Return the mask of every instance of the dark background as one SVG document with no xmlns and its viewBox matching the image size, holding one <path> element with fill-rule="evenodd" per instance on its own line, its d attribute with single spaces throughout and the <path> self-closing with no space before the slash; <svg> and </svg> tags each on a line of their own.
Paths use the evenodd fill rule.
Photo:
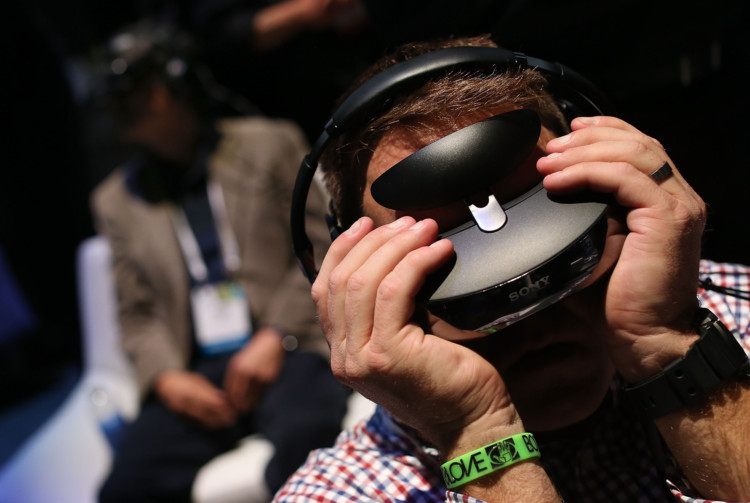
<svg viewBox="0 0 750 503">
<path fill-rule="evenodd" d="M 96 52 L 117 28 L 145 17 L 171 20 L 197 36 L 219 81 L 252 100 L 265 115 L 291 117 L 314 140 L 331 110 L 334 101 L 357 72 L 396 43 L 442 35 L 492 32 L 504 46 L 546 59 L 562 62 L 590 78 L 612 99 L 622 117 L 662 142 L 680 170 L 708 203 L 710 212 L 703 256 L 717 260 L 747 263 L 747 164 L 744 154 L 749 104 L 747 74 L 750 46 L 746 26 L 749 19 L 745 2 L 597 1 L 552 2 L 540 1 L 365 1 L 367 23 L 348 33 L 325 30 L 302 33 L 270 54 L 253 54 L 243 43 L 243 22 L 267 2 L 216 1 L 32 0 L 4 5 L 0 22 L 2 121 L 0 199 L 0 246 L 23 295 L 38 321 L 33 331 L 0 343 L 0 410 L 52 384 L 66 368 L 81 366 L 74 261 L 76 244 L 94 233 L 88 208 L 88 194 L 129 152 L 114 141 L 111 122 L 97 97 Z"/>
</svg>

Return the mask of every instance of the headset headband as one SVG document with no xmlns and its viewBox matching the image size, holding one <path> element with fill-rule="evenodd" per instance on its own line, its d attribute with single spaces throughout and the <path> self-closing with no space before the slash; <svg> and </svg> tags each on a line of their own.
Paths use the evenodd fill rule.
<svg viewBox="0 0 750 503">
<path fill-rule="evenodd" d="M 368 119 L 390 99 L 414 91 L 431 80 L 441 77 L 451 70 L 482 71 L 500 71 L 510 68 L 539 70 L 549 81 L 550 92 L 564 111 L 571 107 L 585 114 L 594 115 L 611 114 L 611 108 L 603 94 L 581 75 L 559 63 L 553 63 L 502 48 L 465 46 L 439 49 L 393 65 L 367 81 L 350 95 L 336 110 L 310 152 L 303 160 L 295 184 L 291 208 L 291 227 L 294 251 L 307 278 L 312 282 L 317 275 L 313 247 L 305 231 L 305 207 L 309 191 L 320 158 L 330 141 L 350 129 L 364 125 Z"/>
</svg>

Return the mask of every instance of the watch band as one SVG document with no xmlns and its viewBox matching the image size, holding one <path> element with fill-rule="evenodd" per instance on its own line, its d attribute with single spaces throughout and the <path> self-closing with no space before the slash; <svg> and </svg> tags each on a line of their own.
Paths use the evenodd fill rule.
<svg viewBox="0 0 750 503">
<path fill-rule="evenodd" d="M 624 399 L 640 414 L 650 419 L 656 418 L 696 403 L 724 381 L 750 371 L 750 364 L 747 354 L 734 336 L 710 310 L 701 307 L 696 311 L 695 326 L 701 338 L 693 344 L 685 355 L 671 362 L 658 374 L 632 385 L 623 386 Z"/>
</svg>

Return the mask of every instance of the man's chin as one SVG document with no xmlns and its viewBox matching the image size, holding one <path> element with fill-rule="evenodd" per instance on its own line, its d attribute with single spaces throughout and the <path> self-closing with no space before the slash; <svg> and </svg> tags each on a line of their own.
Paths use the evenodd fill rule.
<svg viewBox="0 0 750 503">
<path fill-rule="evenodd" d="M 602 369 L 598 372 L 591 372 L 587 377 L 580 373 L 566 375 L 554 372 L 547 373 L 544 378 L 527 380 L 520 382 L 513 379 L 506 380 L 513 401 L 518 410 L 526 429 L 533 431 L 547 431 L 559 429 L 576 423 L 592 415 L 603 402 L 612 381 L 613 374 Z"/>
</svg>

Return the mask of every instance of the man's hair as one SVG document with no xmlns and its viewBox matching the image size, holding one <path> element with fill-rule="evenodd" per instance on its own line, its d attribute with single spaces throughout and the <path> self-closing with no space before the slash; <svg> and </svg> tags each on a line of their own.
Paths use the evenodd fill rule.
<svg viewBox="0 0 750 503">
<path fill-rule="evenodd" d="M 345 132 L 334 140 L 321 157 L 321 166 L 326 184 L 331 196 L 331 208 L 342 226 L 346 228 L 362 215 L 363 192 L 365 187 L 367 166 L 378 143 L 387 132 L 399 129 L 419 148 L 427 143 L 424 138 L 437 139 L 446 134 L 493 115 L 517 108 L 530 108 L 538 113 L 544 126 L 558 134 L 566 133 L 568 129 L 561 111 L 547 90 L 547 81 L 539 72 L 530 69 L 512 70 L 496 72 L 483 72 L 451 71 L 441 78 L 429 82 L 410 94 L 397 97 L 388 108 L 357 130 Z M 488 35 L 478 37 L 447 39 L 430 42 L 406 44 L 378 61 L 362 74 L 351 90 L 340 101 L 371 77 L 396 64 L 437 49 L 462 46 L 497 47 Z"/>
</svg>

